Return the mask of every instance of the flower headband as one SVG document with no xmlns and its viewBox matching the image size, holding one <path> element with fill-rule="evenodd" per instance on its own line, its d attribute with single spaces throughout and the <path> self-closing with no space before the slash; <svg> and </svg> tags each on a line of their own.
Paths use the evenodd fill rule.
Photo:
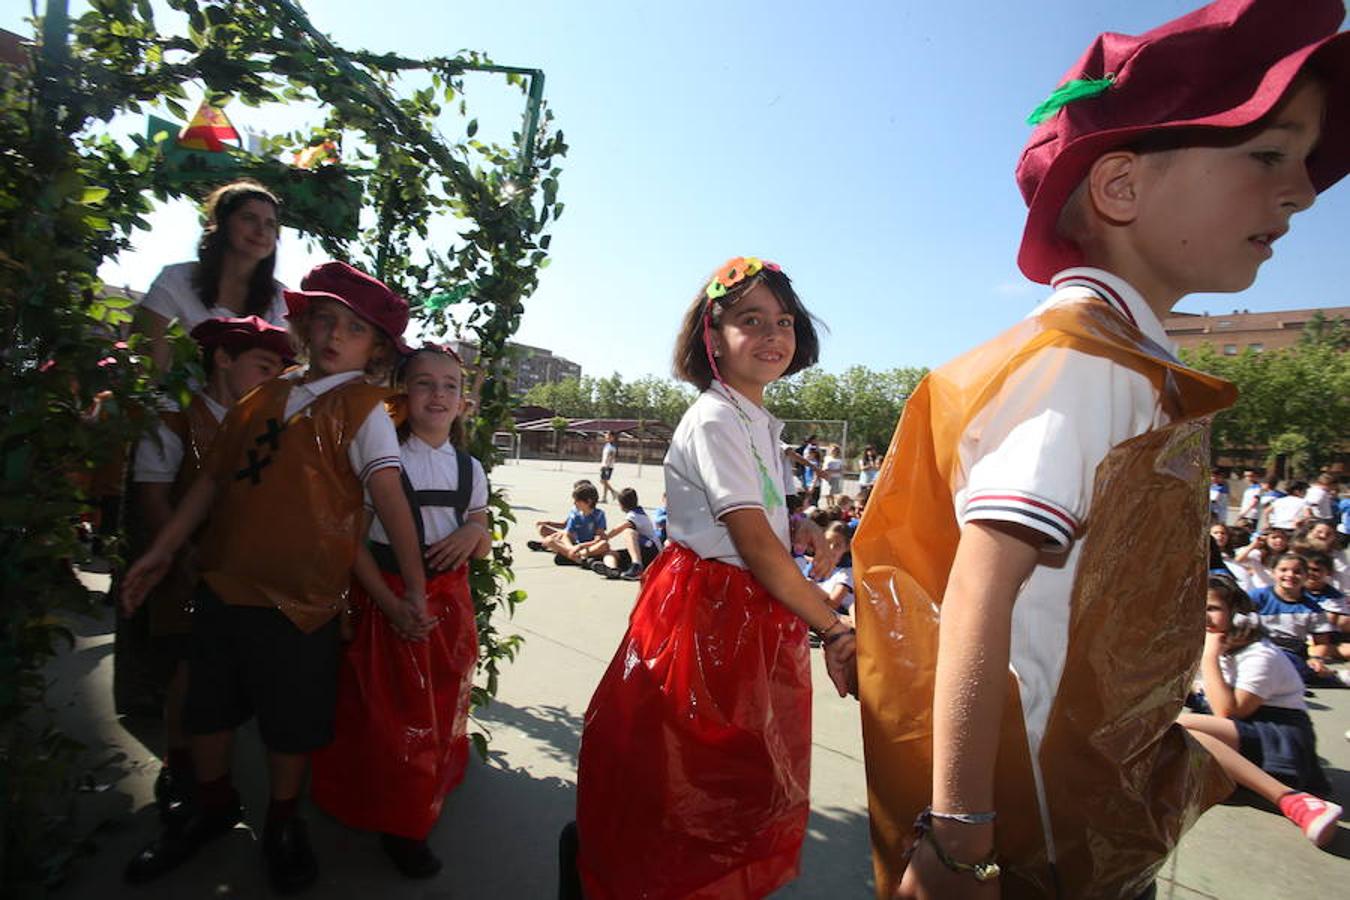
<svg viewBox="0 0 1350 900">
<path fill-rule="evenodd" d="M 763 269 L 778 272 L 782 269 L 775 263 L 762 260 L 756 257 L 737 257 L 728 261 L 722 268 L 717 271 L 706 287 L 705 294 L 709 300 L 717 300 L 725 296 L 732 287 L 757 274 Z"/>
</svg>

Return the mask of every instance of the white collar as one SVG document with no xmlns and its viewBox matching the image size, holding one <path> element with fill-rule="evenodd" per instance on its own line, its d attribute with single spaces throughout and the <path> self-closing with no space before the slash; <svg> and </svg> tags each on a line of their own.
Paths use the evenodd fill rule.
<svg viewBox="0 0 1350 900">
<path fill-rule="evenodd" d="M 222 422 L 228 412 L 228 408 L 214 399 L 204 390 L 199 393 L 204 401 L 208 410 L 213 415 L 217 422 Z"/>
<path fill-rule="evenodd" d="M 310 369 L 307 367 L 294 369 L 279 376 L 296 382 L 295 387 L 302 388 L 317 397 L 343 384 L 363 376 L 364 372 L 358 370 L 338 373 L 325 376 L 307 382 L 303 380 Z"/>
<path fill-rule="evenodd" d="M 437 447 L 433 447 L 418 437 L 416 434 L 410 433 L 408 438 L 404 443 L 406 448 L 415 452 L 428 453 L 432 453 L 455 454 L 455 448 L 448 438 L 444 443 Z"/>
<path fill-rule="evenodd" d="M 722 382 L 713 381 L 709 390 L 723 402 L 727 402 L 734 406 L 738 406 L 752 423 L 767 423 L 773 428 L 775 434 L 780 433 L 784 423 L 775 417 L 763 407 L 755 403 L 741 393 Z"/>
<path fill-rule="evenodd" d="M 1051 299 L 1060 299 L 1059 294 L 1072 291 L 1077 296 L 1088 294 L 1102 299 L 1147 337 L 1175 356 L 1176 346 L 1167 335 L 1160 321 L 1138 291 L 1122 278 L 1102 269 L 1090 267 L 1074 267 L 1057 273 L 1051 280 L 1056 295 Z"/>
</svg>

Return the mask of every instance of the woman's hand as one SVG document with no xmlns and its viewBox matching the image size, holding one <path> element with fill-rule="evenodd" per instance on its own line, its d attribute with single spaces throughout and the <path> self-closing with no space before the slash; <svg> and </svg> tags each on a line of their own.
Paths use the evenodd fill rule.
<svg viewBox="0 0 1350 900">
<path fill-rule="evenodd" d="M 167 575 L 173 564 L 173 555 L 161 549 L 156 545 L 152 545 L 133 565 L 122 578 L 119 588 L 120 606 L 124 615 L 130 617 L 141 606 L 149 592 Z"/>
<path fill-rule="evenodd" d="M 1203 652 L 1205 656 L 1217 658 L 1225 652 L 1227 647 L 1227 636 L 1226 632 L 1218 631 L 1211 631 L 1207 630 L 1205 634 L 1205 642 Z"/>
<path fill-rule="evenodd" d="M 466 523 L 443 539 L 430 545 L 426 550 L 425 557 L 430 568 L 436 571 L 445 571 L 457 569 L 471 558 L 481 539 L 483 531 L 476 523 Z"/>
</svg>

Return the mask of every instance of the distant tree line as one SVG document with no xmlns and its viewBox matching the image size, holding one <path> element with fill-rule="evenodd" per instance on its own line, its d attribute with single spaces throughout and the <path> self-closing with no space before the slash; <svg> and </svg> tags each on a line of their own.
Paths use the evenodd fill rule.
<svg viewBox="0 0 1350 900">
<path fill-rule="evenodd" d="M 1235 383 L 1240 394 L 1235 406 L 1216 415 L 1212 443 L 1215 454 L 1233 456 L 1270 465 L 1283 456 L 1287 475 L 1305 475 L 1350 453 L 1350 339 L 1350 322 L 1316 313 L 1309 321 L 1295 347 L 1257 352 L 1249 348 L 1234 356 L 1225 356 L 1209 345 L 1180 351 L 1185 363 Z"/>
<path fill-rule="evenodd" d="M 927 369 L 909 367 L 878 371 L 855 365 L 836 375 L 813 368 L 769 385 L 764 396 L 767 409 L 781 419 L 848 420 L 851 456 L 868 443 L 883 449 L 889 440 L 906 400 Z M 648 376 L 626 383 L 617 372 L 605 378 L 581 377 L 535 386 L 524 395 L 522 402 L 547 408 L 568 418 L 625 418 L 658 420 L 674 426 L 698 394 L 692 386 L 671 379 Z"/>
</svg>

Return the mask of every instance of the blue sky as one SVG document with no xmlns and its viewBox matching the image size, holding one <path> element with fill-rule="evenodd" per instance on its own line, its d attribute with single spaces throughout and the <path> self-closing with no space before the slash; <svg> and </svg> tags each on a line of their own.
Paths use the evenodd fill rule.
<svg viewBox="0 0 1350 900">
<path fill-rule="evenodd" d="M 830 327 L 823 340 L 822 367 L 935 365 L 1007 327 L 1038 302 L 1044 290 L 1021 277 L 1014 262 L 1025 210 L 1012 171 L 1029 129 L 1023 121 L 1100 30 L 1142 31 L 1198 5 L 1177 0 L 1041 0 L 1008 4 L 877 2 L 494 2 L 435 4 L 405 0 L 308 0 L 311 19 L 344 46 L 427 57 L 478 48 L 502 63 L 542 68 L 547 73 L 547 97 L 570 146 L 559 190 L 567 211 L 554 229 L 553 261 L 528 307 L 518 339 L 578 361 L 588 375 L 665 375 L 680 314 L 709 272 L 731 255 L 760 255 L 781 262 L 809 307 Z M 1350 184 L 1341 183 L 1298 218 L 1253 288 L 1241 295 L 1190 296 L 1177 309 L 1194 312 L 1350 305 Z M 196 215 L 183 205 L 157 216 L 156 228 L 103 274 L 108 281 L 144 289 L 160 266 L 193 256 Z M 470 96 L 504 138 L 522 103 L 484 79 L 470 82 Z M 295 109 L 250 110 L 236 103 L 227 110 L 237 126 L 276 131 L 294 125 Z M 293 238 L 283 245 L 277 271 L 292 285 L 316 259 Z M 11 3 L 0 26 L 20 31 L 25 4 Z"/>
</svg>

